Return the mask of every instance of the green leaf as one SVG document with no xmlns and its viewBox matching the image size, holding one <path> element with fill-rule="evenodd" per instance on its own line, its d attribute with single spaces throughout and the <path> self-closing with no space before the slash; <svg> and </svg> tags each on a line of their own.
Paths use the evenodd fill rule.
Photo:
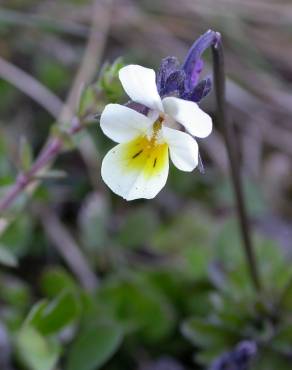
<svg viewBox="0 0 292 370">
<path fill-rule="evenodd" d="M 21 168 L 23 171 L 27 171 L 30 169 L 33 159 L 32 149 L 29 143 L 25 137 L 21 137 L 19 153 L 19 156 Z"/>
<path fill-rule="evenodd" d="M 36 323 L 40 320 L 41 320 L 43 312 L 45 309 L 47 305 L 47 300 L 43 300 L 39 302 L 38 302 L 35 304 L 34 304 L 25 320 L 24 325 L 29 326 L 29 325 L 34 326 L 34 323 Z"/>
<path fill-rule="evenodd" d="M 239 338 L 237 333 L 229 329 L 222 324 L 216 323 L 211 322 L 203 319 L 192 318 L 183 323 L 182 328 L 182 332 L 186 338 L 187 338 L 194 344 L 203 348 L 210 349 L 220 348 L 224 349 L 235 344 Z"/>
<path fill-rule="evenodd" d="M 10 267 L 17 267 L 18 263 L 17 259 L 14 254 L 10 252 L 8 248 L 0 244 L 0 264 Z"/>
<path fill-rule="evenodd" d="M 4 245 L 16 256 L 21 256 L 27 253 L 29 247 L 31 247 L 30 243 L 29 243 L 32 237 L 32 221 L 29 215 L 27 213 L 24 218 L 21 213 L 16 219 L 11 222 L 0 237 L 0 243 Z"/>
<path fill-rule="evenodd" d="M 73 277 L 64 269 L 62 267 L 56 266 L 51 268 L 44 272 L 41 278 L 41 288 L 43 293 L 50 298 L 53 298 L 64 290 L 77 291 L 78 289 L 77 285 Z"/>
<path fill-rule="evenodd" d="M 18 355 L 22 363 L 31 370 L 53 370 L 56 364 L 60 354 L 60 347 L 57 341 L 51 338 L 46 338 L 39 333 L 36 329 L 30 326 L 24 326 L 18 334 L 17 339 L 16 346 Z"/>
<path fill-rule="evenodd" d="M 73 293 L 69 291 L 65 291 L 59 295 L 56 299 L 42 307 L 40 312 L 32 318 L 31 324 L 39 330 L 39 332 L 46 335 L 58 332 L 77 318 L 80 311 L 80 308 L 77 296 Z"/>
<path fill-rule="evenodd" d="M 91 113 L 93 109 L 97 104 L 98 97 L 97 96 L 97 92 L 94 86 L 90 85 L 90 86 L 84 88 L 84 89 L 81 93 L 80 99 L 79 101 L 78 116 L 80 117 L 85 116 L 90 113 Z"/>
<path fill-rule="evenodd" d="M 173 318 L 174 316 L 173 308 L 170 304 L 166 296 L 151 284 L 143 279 L 140 275 L 129 274 L 125 276 L 117 276 L 99 289 L 98 294 L 99 301 L 106 305 L 107 312 L 111 312 L 112 316 L 125 327 L 129 331 L 135 331 L 144 341 L 152 343 L 168 336 L 173 328 L 174 322 Z"/>
<path fill-rule="evenodd" d="M 80 333 L 70 350 L 67 364 L 65 368 L 67 370 L 96 370 L 100 368 L 110 359 L 120 346 L 123 337 L 123 333 L 120 327 L 115 324 L 107 323 L 96 323 L 90 327 L 85 331 Z"/>
</svg>

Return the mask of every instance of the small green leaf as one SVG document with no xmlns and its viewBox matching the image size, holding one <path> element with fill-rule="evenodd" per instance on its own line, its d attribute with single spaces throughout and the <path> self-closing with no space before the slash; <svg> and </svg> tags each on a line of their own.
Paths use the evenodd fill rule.
<svg viewBox="0 0 292 370">
<path fill-rule="evenodd" d="M 0 284 L 0 292 L 1 302 L 4 302 L 12 306 L 21 310 L 26 310 L 29 304 L 31 299 L 31 295 L 29 286 L 23 280 L 19 279 L 15 276 L 7 275 L 1 275 Z"/>
<path fill-rule="evenodd" d="M 80 333 L 76 340 L 73 344 L 69 353 L 67 365 L 64 369 L 68 370 L 96 370 L 100 368 L 110 359 L 120 346 L 123 337 L 123 333 L 120 327 L 112 323 L 97 323 L 90 327 L 85 331 Z"/>
<path fill-rule="evenodd" d="M 105 64 L 101 72 L 100 76 L 101 76 L 97 85 L 101 88 L 108 100 L 110 102 L 114 103 L 119 101 L 124 95 L 124 91 L 118 77 L 118 73 L 120 69 L 125 65 L 120 57 L 112 64 Z"/>
<path fill-rule="evenodd" d="M 21 137 L 19 154 L 21 169 L 24 171 L 28 171 L 31 166 L 33 159 L 32 149 L 29 143 L 25 137 L 23 137 L 25 136 Z"/>
<path fill-rule="evenodd" d="M 24 215 L 19 213 L 19 216 L 14 219 L 3 232 L 0 237 L 0 243 L 4 245 L 8 248 L 10 252 L 17 256 L 21 256 L 25 255 L 30 247 L 31 247 L 30 242 L 32 235 L 32 220 L 29 214 Z"/>
<path fill-rule="evenodd" d="M 59 295 L 56 299 L 49 303 L 44 307 L 42 307 L 41 311 L 38 315 L 34 317 L 32 324 L 37 328 L 39 332 L 46 335 L 56 333 L 72 322 L 76 319 L 79 313 L 80 309 L 78 300 L 76 295 L 69 291 L 65 291 Z"/>
<path fill-rule="evenodd" d="M 67 177 L 67 173 L 65 171 L 59 170 L 52 170 L 54 169 L 47 171 L 41 174 L 36 175 L 35 178 L 38 179 L 62 179 Z"/>
<path fill-rule="evenodd" d="M 51 130 L 51 134 L 53 137 L 61 139 L 63 144 L 63 149 L 66 150 L 72 150 L 75 148 L 75 144 L 73 139 L 72 136 L 69 135 L 67 131 L 70 126 L 71 123 L 68 123 L 66 122 L 61 126 L 57 124 L 52 125 Z"/>
<path fill-rule="evenodd" d="M 98 98 L 97 93 L 94 87 L 95 86 L 90 85 L 90 86 L 85 87 L 81 94 L 79 103 L 78 114 L 79 117 L 86 116 L 86 115 L 91 113 L 93 109 L 93 107 L 96 107 Z"/>
<path fill-rule="evenodd" d="M 34 304 L 25 320 L 24 325 L 29 326 L 29 325 L 34 326 L 34 323 L 36 323 L 40 320 L 41 320 L 43 313 L 47 305 L 47 300 L 43 300 Z"/>
<path fill-rule="evenodd" d="M 36 329 L 30 326 L 25 325 L 18 334 L 16 343 L 17 351 L 19 357 L 21 362 L 27 367 L 31 370 L 53 370 L 56 364 L 60 354 L 60 347 L 57 341 L 51 338 L 46 338 L 39 333 Z"/>
</svg>

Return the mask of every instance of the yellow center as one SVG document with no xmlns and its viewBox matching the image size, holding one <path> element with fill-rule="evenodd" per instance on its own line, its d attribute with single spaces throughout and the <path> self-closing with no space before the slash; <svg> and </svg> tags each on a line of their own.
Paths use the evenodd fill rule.
<svg viewBox="0 0 292 370">
<path fill-rule="evenodd" d="M 149 177 L 154 176 L 159 173 L 163 169 L 166 164 L 168 160 L 168 145 L 165 143 L 160 143 L 158 140 L 158 135 L 161 128 L 162 123 L 159 118 L 153 125 L 153 133 L 150 139 L 146 136 L 141 136 L 126 144 L 125 144 L 123 156 L 123 162 L 125 165 L 125 169 L 128 170 L 141 171 L 145 177 Z"/>
</svg>

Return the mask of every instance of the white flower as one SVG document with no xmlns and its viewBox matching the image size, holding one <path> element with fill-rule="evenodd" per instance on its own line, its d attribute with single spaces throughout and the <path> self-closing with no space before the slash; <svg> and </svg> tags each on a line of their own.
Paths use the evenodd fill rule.
<svg viewBox="0 0 292 370">
<path fill-rule="evenodd" d="M 196 103 L 173 97 L 160 98 L 156 87 L 154 70 L 137 65 L 129 65 L 120 70 L 119 77 L 125 91 L 133 101 L 144 105 L 150 109 L 148 117 L 128 107 L 117 104 L 108 104 L 102 113 L 100 123 L 104 134 L 119 144 L 108 152 L 102 162 L 101 174 L 104 181 L 113 192 L 128 200 L 143 198 L 150 199 L 156 196 L 166 183 L 169 170 L 169 154 L 174 166 L 183 171 L 192 171 L 198 165 L 198 145 L 192 135 L 201 138 L 206 138 L 212 131 L 212 122 L 211 117 L 201 110 Z M 179 127 L 178 123 L 186 129 L 191 135 L 176 129 L 170 127 Z"/>
</svg>

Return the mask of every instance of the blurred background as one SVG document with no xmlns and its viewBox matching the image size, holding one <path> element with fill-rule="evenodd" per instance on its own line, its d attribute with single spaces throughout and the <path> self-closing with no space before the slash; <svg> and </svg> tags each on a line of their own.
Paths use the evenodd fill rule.
<svg viewBox="0 0 292 370">
<path fill-rule="evenodd" d="M 290 369 L 292 360 L 291 294 L 292 186 L 292 97 L 291 93 L 292 75 L 292 2 L 287 0 L 99 0 L 0 0 L 0 197 L 5 195 L 19 172 L 28 170 L 50 135 L 62 135 L 57 125 L 69 122 L 68 108 L 87 117 L 87 127 L 66 143 L 50 169 L 44 170 L 0 217 L 0 369 L 65 370 L 125 369 L 150 370 L 222 369 L 213 362 L 245 339 L 257 344 L 258 354 L 250 368 L 259 370 Z M 225 146 L 218 124 L 210 137 L 199 143 L 205 172 L 183 173 L 172 167 L 167 185 L 154 200 L 127 202 L 111 193 L 99 177 L 101 160 L 113 143 L 103 135 L 95 118 L 109 101 L 127 102 L 117 79 L 117 70 L 122 64 L 135 63 L 157 69 L 163 56 L 176 56 L 182 61 L 195 39 L 210 28 L 221 33 L 225 50 L 229 117 L 235 128 L 239 160 L 264 291 L 260 295 L 254 292 L 246 266 L 237 224 Z M 214 91 L 201 102 L 201 107 L 215 118 Z M 212 56 L 208 50 L 204 55 L 205 66 L 202 77 L 212 75 Z M 82 88 L 89 94 L 79 100 Z M 94 100 L 87 89 L 88 85 L 94 90 Z M 238 370 L 244 367 L 229 367 Z"/>
</svg>

